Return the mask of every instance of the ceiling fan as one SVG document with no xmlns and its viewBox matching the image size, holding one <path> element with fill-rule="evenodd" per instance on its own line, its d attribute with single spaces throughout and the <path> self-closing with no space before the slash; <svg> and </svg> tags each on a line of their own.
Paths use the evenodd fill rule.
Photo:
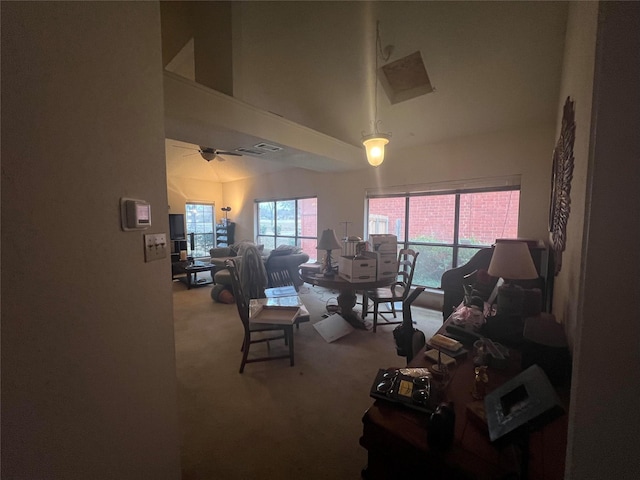
<svg viewBox="0 0 640 480">
<path fill-rule="evenodd" d="M 198 146 L 200 148 L 196 149 L 189 147 L 184 147 L 179 145 L 175 145 L 176 147 L 189 149 L 198 151 L 202 157 L 204 159 L 209 162 L 215 159 L 219 161 L 226 161 L 221 155 L 242 156 L 240 153 L 231 151 L 220 150 L 210 147 Z"/>
</svg>

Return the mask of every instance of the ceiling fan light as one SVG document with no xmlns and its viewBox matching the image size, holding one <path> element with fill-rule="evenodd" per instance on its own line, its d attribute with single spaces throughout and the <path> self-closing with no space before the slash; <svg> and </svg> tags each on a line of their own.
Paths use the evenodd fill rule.
<svg viewBox="0 0 640 480">
<path fill-rule="evenodd" d="M 389 143 L 389 135 L 377 133 L 363 138 L 362 142 L 365 147 L 368 163 L 373 166 L 378 166 L 384 162 L 385 145 Z"/>
<path fill-rule="evenodd" d="M 216 153 L 214 152 L 210 152 L 202 151 L 201 154 L 202 158 L 206 160 L 207 161 L 211 161 L 215 159 L 216 157 Z"/>
</svg>

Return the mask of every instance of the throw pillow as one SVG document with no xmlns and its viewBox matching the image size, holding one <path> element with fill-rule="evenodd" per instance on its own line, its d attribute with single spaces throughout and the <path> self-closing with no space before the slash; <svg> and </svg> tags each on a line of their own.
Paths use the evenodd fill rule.
<svg viewBox="0 0 640 480">
<path fill-rule="evenodd" d="M 302 252 L 302 248 L 297 246 L 282 244 L 284 245 L 280 245 L 270 252 L 275 255 L 284 255 L 301 253 Z"/>
<path fill-rule="evenodd" d="M 235 252 L 235 256 L 243 256 L 245 249 L 250 246 L 252 247 L 256 247 L 256 244 L 252 242 L 247 240 L 243 240 L 233 245 Z"/>
</svg>

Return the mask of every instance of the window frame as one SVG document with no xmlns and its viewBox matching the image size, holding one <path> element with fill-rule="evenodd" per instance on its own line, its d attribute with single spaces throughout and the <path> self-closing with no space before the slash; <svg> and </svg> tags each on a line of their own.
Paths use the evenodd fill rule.
<svg viewBox="0 0 640 480">
<path fill-rule="evenodd" d="M 215 231 L 216 219 L 216 210 L 214 202 L 196 201 L 187 201 L 185 204 L 185 219 L 186 235 L 189 240 L 188 244 L 192 256 L 196 258 L 202 258 L 209 257 L 209 249 L 215 247 L 216 243 L 216 235 Z M 211 208 L 211 217 L 212 232 L 191 232 L 189 227 L 190 223 L 189 218 L 189 208 L 193 206 L 205 206 Z M 195 249 L 191 249 L 192 245 L 197 245 L 200 243 L 204 243 L 203 255 L 194 255 Z M 205 235 L 211 235 L 211 241 L 207 243 L 205 239 L 199 243 L 196 237 L 201 238 Z M 198 222 L 202 224 L 207 222 Z M 193 237 L 193 243 L 191 240 Z"/>
<path fill-rule="evenodd" d="M 293 240 L 293 245 L 301 247 L 303 240 L 314 240 L 317 244 L 317 196 L 313 195 L 306 196 L 271 199 L 267 200 L 259 199 L 254 200 L 254 213 L 256 238 L 259 243 L 262 243 L 261 238 L 273 238 L 273 243 L 275 249 L 278 245 L 278 239 L 286 239 Z M 316 236 L 301 235 L 302 227 L 299 223 L 299 201 L 304 200 L 309 200 L 316 199 Z M 289 234 L 278 234 L 277 205 L 280 202 L 291 202 L 294 201 L 294 222 L 293 235 Z M 260 204 L 266 204 L 272 202 L 274 209 L 274 234 L 260 233 Z M 315 257 L 311 252 L 307 252 L 312 260 Z"/>
<path fill-rule="evenodd" d="M 458 264 L 461 250 L 479 249 L 490 247 L 493 242 L 489 244 L 479 243 L 460 243 L 460 217 L 461 195 L 479 193 L 487 193 L 513 191 L 519 192 L 518 211 L 518 221 L 521 198 L 521 187 L 519 183 L 510 185 L 482 187 L 442 189 L 431 191 L 419 191 L 396 193 L 367 193 L 365 209 L 365 223 L 368 231 L 370 218 L 370 199 L 404 198 L 404 223 L 402 235 L 398 240 L 398 248 L 429 247 L 442 247 L 452 249 L 451 262 L 448 268 L 455 268 Z M 410 199 L 415 197 L 442 196 L 455 195 L 453 241 L 449 242 L 423 242 L 411 240 L 409 235 L 411 223 L 410 214 Z"/>
</svg>

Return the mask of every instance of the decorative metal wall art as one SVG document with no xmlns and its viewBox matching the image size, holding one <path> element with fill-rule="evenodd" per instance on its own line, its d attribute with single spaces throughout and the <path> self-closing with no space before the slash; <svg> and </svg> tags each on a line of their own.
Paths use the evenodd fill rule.
<svg viewBox="0 0 640 480">
<path fill-rule="evenodd" d="M 553 250 L 555 262 L 555 275 L 559 274 L 562 264 L 562 253 L 566 247 L 566 231 L 570 210 L 570 197 L 571 183 L 573 175 L 574 161 L 573 149 L 575 136 L 575 115 L 574 102 L 567 97 L 563 110 L 563 115 L 560 136 L 554 149 L 551 184 L 551 193 L 549 217 L 549 226 L 551 247 Z"/>
</svg>

